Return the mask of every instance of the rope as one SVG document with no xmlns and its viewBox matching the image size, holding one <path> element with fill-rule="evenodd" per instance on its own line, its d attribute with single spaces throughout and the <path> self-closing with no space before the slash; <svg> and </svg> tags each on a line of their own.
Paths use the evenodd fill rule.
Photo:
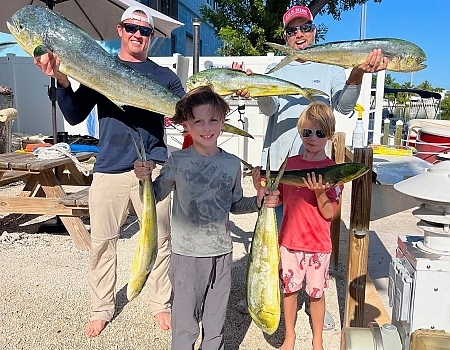
<svg viewBox="0 0 450 350">
<path fill-rule="evenodd" d="M 16 241 L 20 240 L 24 234 L 25 233 L 9 233 L 6 231 L 4 231 L 0 236 L 0 244 L 11 244 Z"/>
<path fill-rule="evenodd" d="M 71 154 L 70 147 L 67 143 L 58 143 L 48 147 L 38 147 L 32 152 L 40 159 L 48 160 L 49 159 L 61 159 L 67 157 L 71 159 L 74 163 L 78 170 L 85 176 L 90 176 L 90 171 L 89 166 L 81 163 L 76 157 Z"/>
</svg>

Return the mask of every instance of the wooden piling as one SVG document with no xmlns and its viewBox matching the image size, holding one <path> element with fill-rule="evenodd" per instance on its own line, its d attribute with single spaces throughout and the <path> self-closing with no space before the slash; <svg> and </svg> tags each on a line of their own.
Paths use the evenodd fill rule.
<svg viewBox="0 0 450 350">
<path fill-rule="evenodd" d="M 341 202 L 339 202 L 332 220 L 331 225 L 331 232 L 330 232 L 332 244 L 332 251 L 330 261 L 330 270 L 337 271 L 338 267 L 340 240 L 341 213 Z M 337 132 L 333 137 L 330 143 L 330 148 L 329 150 L 330 158 L 338 164 L 345 162 L 345 132 Z"/>
<path fill-rule="evenodd" d="M 395 135 L 394 136 L 394 145 L 398 146 L 402 144 L 403 128 L 403 122 L 400 120 L 399 119 L 396 123 Z"/>
<path fill-rule="evenodd" d="M 369 226 L 371 206 L 372 187 L 372 171 L 352 182 L 351 205 L 349 236 L 349 241 L 346 296 L 343 327 L 363 327 L 368 326 L 363 324 L 365 307 L 365 297 L 369 239 Z M 369 147 L 367 148 L 357 148 L 353 150 L 353 162 L 364 163 L 372 169 L 373 163 L 373 149 Z"/>
<path fill-rule="evenodd" d="M 383 122 L 383 135 L 381 144 L 384 145 L 388 145 L 389 143 L 389 136 L 390 122 L 389 118 L 385 118 Z"/>
</svg>

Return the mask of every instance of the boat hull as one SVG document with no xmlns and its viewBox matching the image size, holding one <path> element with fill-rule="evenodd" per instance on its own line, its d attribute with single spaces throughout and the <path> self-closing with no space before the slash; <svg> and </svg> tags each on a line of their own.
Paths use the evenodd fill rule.
<svg viewBox="0 0 450 350">
<path fill-rule="evenodd" d="M 450 121 L 448 127 L 436 126 L 432 126 L 426 125 L 419 129 L 415 142 L 415 147 L 417 150 L 416 156 L 430 163 L 435 163 L 436 159 L 435 155 L 439 153 L 450 153 Z"/>
</svg>

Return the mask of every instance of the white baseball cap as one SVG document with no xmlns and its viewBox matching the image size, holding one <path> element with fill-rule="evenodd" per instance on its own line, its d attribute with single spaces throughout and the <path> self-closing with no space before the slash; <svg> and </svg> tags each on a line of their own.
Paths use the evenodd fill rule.
<svg viewBox="0 0 450 350">
<path fill-rule="evenodd" d="M 122 22 L 128 19 L 132 19 L 141 21 L 146 22 L 153 28 L 154 28 L 154 24 L 152 15 L 150 13 L 147 8 L 139 6 L 134 5 L 127 8 L 124 12 L 121 17 L 121 22 Z M 137 13 L 134 12 L 139 11 L 140 11 L 144 13 L 145 14 L 147 18 L 144 17 Z"/>
</svg>

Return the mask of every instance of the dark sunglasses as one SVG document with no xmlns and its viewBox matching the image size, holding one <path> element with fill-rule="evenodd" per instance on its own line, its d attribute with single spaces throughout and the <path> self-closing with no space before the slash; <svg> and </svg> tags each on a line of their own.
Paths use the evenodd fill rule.
<svg viewBox="0 0 450 350">
<path fill-rule="evenodd" d="M 140 26 L 135 24 L 129 23 L 122 23 L 121 25 L 125 30 L 128 33 L 135 34 L 139 29 L 139 31 L 142 36 L 149 37 L 153 32 L 154 31 L 152 27 Z"/>
<path fill-rule="evenodd" d="M 321 130 L 303 129 L 302 128 L 301 133 L 302 137 L 308 138 L 312 136 L 312 135 L 314 131 L 317 137 L 318 138 L 323 139 L 321 138 L 325 138 L 328 136 Z"/>
<path fill-rule="evenodd" d="M 308 33 L 312 31 L 315 27 L 316 26 L 312 23 L 307 23 L 294 27 L 286 27 L 285 30 L 286 35 L 290 37 L 296 34 L 299 29 L 302 33 Z"/>
</svg>

